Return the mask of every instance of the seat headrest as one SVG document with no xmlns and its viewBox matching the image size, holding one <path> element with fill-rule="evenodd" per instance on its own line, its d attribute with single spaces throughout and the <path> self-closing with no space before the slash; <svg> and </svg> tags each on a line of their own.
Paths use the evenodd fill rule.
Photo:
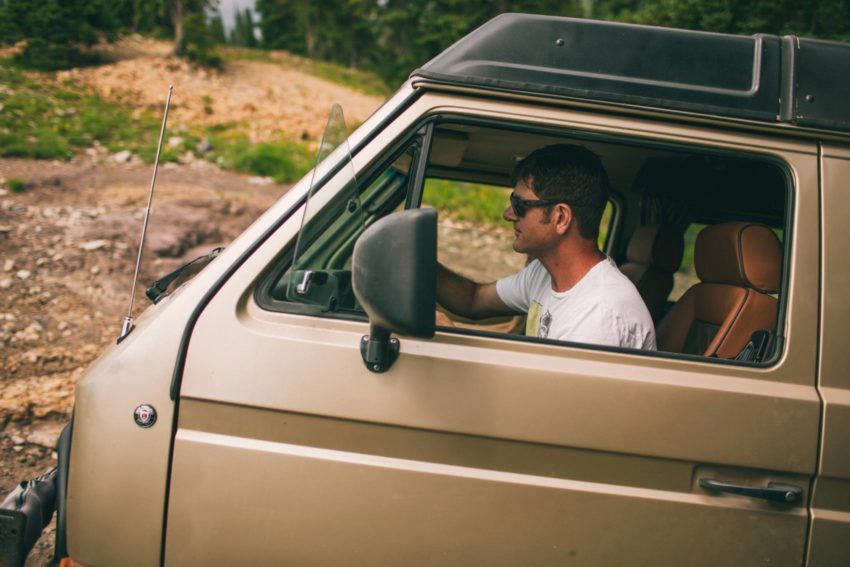
<svg viewBox="0 0 850 567">
<path fill-rule="evenodd" d="M 684 245 L 683 235 L 679 232 L 670 228 L 657 225 L 639 227 L 633 234 L 629 243 L 626 253 L 627 261 L 639 264 L 652 265 L 670 273 L 676 272 L 680 267 L 683 255 Z"/>
<path fill-rule="evenodd" d="M 706 227 L 697 236 L 694 253 L 697 276 L 705 283 L 718 283 L 752 288 L 765 293 L 777 293 L 780 286 L 782 255 L 779 239 L 771 229 L 764 225 L 745 222 L 731 222 Z"/>
</svg>

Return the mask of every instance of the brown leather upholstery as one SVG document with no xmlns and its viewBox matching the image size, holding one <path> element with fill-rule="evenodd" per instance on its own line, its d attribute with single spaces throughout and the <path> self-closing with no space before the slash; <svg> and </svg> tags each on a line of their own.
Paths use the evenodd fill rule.
<svg viewBox="0 0 850 567">
<path fill-rule="evenodd" d="M 684 244 L 682 233 L 669 228 L 655 225 L 638 228 L 633 234 L 626 252 L 627 260 L 619 269 L 634 283 L 655 322 L 662 314 L 674 282 L 673 275 L 678 269 L 682 260 Z"/>
<path fill-rule="evenodd" d="M 694 254 L 697 274 L 702 281 L 688 290 L 657 327 L 657 342 L 659 351 L 733 358 L 739 354 L 755 331 L 764 329 L 774 331 L 777 319 L 778 301 L 768 294 L 779 290 L 781 267 L 781 246 L 775 234 L 767 226 L 751 223 L 735 222 L 706 227 L 697 237 Z"/>
</svg>

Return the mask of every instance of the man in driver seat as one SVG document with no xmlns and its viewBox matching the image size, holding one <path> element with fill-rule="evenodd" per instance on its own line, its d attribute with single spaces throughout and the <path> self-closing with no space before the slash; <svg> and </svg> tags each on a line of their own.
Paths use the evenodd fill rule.
<svg viewBox="0 0 850 567">
<path fill-rule="evenodd" d="M 513 174 L 514 192 L 502 217 L 513 223 L 515 231 L 514 250 L 534 259 L 520 272 L 487 284 L 478 284 L 454 273 L 442 266 L 438 267 L 437 293 L 439 303 L 451 312 L 473 319 L 520 313 L 527 314 L 526 335 L 565 341 L 639 349 L 656 350 L 655 332 L 651 317 L 638 291 L 612 260 L 600 251 L 597 244 L 599 224 L 610 192 L 607 175 L 598 156 L 581 146 L 559 144 L 537 149 L 517 164 Z"/>
</svg>

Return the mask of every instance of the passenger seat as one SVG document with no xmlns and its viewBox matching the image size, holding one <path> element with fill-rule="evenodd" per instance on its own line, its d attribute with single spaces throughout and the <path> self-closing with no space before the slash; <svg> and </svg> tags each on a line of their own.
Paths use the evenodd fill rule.
<svg viewBox="0 0 850 567">
<path fill-rule="evenodd" d="M 729 359 L 735 358 L 745 346 L 754 332 L 760 330 L 776 331 L 778 300 L 770 295 L 779 291 L 781 270 L 781 246 L 777 237 L 771 229 L 764 225 L 744 222 L 732 222 L 707 227 L 699 233 L 695 246 L 695 266 L 700 282 L 689 289 L 662 320 L 657 329 L 657 345 L 659 351 L 710 356 Z"/>
<path fill-rule="evenodd" d="M 669 227 L 654 225 L 639 228 L 633 234 L 626 252 L 627 260 L 619 269 L 632 281 L 646 304 L 654 322 L 658 321 L 664 314 L 667 304 L 667 299 L 674 285 L 674 274 L 679 268 L 683 257 L 684 239 L 681 232 Z"/>
</svg>

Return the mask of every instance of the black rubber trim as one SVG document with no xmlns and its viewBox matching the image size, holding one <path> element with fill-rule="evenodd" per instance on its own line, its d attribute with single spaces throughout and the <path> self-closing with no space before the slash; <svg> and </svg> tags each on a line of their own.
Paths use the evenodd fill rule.
<svg viewBox="0 0 850 567">
<path fill-rule="evenodd" d="M 53 564 L 58 564 L 59 560 L 68 556 L 67 545 L 67 520 L 66 516 L 67 508 L 67 490 L 74 418 L 73 412 L 71 420 L 63 429 L 59 437 L 57 445 L 58 465 L 57 490 L 56 497 L 56 529 Z"/>
</svg>

